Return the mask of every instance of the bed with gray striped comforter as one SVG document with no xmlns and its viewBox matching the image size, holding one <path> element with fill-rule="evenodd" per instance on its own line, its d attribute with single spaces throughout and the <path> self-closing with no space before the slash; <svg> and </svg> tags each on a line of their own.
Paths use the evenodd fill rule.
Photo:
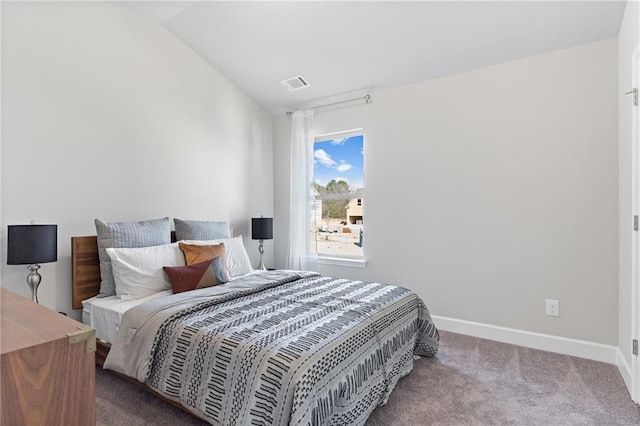
<svg viewBox="0 0 640 426">
<path fill-rule="evenodd" d="M 294 271 L 273 271 L 241 278 L 220 286 L 172 295 L 144 303 L 126 312 L 105 366 L 138 379 L 212 424 L 227 425 L 362 425 L 376 407 L 385 403 L 398 380 L 411 372 L 414 356 L 434 356 L 438 350 L 439 336 L 425 305 L 415 293 L 401 287 L 324 277 L 317 274 Z"/>
</svg>

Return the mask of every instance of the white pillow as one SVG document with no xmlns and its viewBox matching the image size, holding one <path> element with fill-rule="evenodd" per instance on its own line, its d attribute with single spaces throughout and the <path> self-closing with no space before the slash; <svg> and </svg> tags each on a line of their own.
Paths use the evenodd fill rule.
<svg viewBox="0 0 640 426">
<path fill-rule="evenodd" d="M 244 246 L 242 236 L 240 235 L 236 237 L 213 240 L 189 240 L 179 241 L 185 244 L 198 245 L 212 245 L 222 243 L 225 245 L 225 254 L 227 258 L 227 268 L 229 273 L 232 278 L 254 272 L 248 255 Z"/>
<path fill-rule="evenodd" d="M 184 256 L 177 243 L 163 245 L 137 248 L 107 248 L 107 253 L 111 260 L 117 296 L 126 296 L 130 298 L 141 298 L 163 290 L 171 289 L 171 285 L 162 268 L 166 266 L 185 266 Z"/>
</svg>

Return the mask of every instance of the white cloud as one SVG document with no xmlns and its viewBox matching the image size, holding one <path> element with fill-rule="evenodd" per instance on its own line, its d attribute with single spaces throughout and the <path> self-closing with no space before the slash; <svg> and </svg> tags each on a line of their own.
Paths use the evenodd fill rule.
<svg viewBox="0 0 640 426">
<path fill-rule="evenodd" d="M 335 167 L 335 169 L 339 172 L 345 172 L 353 168 L 353 165 L 350 164 L 345 162 L 346 161 L 341 160 L 340 164 Z"/>
<path fill-rule="evenodd" d="M 331 168 L 335 167 L 337 164 L 331 157 L 328 153 L 322 149 L 319 149 L 314 152 L 314 158 L 318 160 L 320 163 L 326 167 Z"/>
<path fill-rule="evenodd" d="M 319 149 L 314 152 L 314 165 L 316 161 L 321 163 L 325 167 L 334 169 L 342 173 L 351 170 L 354 166 L 341 159 L 339 164 L 334 160 L 331 157 L 327 152 L 322 149 Z"/>
<path fill-rule="evenodd" d="M 338 138 L 340 139 L 335 139 L 331 141 L 331 144 L 334 145 L 342 145 L 346 142 L 348 138 Z"/>
</svg>

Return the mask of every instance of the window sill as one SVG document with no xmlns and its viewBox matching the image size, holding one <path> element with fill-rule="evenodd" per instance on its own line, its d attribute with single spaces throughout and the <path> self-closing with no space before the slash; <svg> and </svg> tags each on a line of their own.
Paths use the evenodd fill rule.
<svg viewBox="0 0 640 426">
<path fill-rule="evenodd" d="M 337 266 L 342 266 L 366 269 L 368 261 L 363 259 L 355 259 L 334 257 L 330 257 L 318 256 L 316 261 L 319 264 Z"/>
</svg>

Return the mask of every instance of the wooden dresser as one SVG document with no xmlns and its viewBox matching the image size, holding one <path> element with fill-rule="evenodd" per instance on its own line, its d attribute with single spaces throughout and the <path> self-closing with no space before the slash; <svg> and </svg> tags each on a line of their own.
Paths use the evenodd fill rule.
<svg viewBox="0 0 640 426">
<path fill-rule="evenodd" d="M 95 405 L 95 331 L 91 328 L 0 287 L 0 379 L 0 425 L 95 425 L 96 418 Z"/>
</svg>

